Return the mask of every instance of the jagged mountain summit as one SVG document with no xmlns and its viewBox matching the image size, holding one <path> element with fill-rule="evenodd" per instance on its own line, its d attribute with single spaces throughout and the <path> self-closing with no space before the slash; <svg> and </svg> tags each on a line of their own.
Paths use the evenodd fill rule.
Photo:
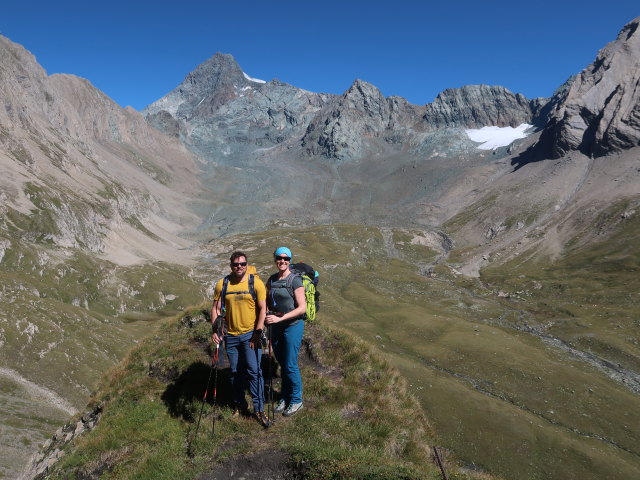
<svg viewBox="0 0 640 480">
<path fill-rule="evenodd" d="M 258 229 L 274 223 L 326 223 L 334 221 L 393 223 L 399 214 L 413 218 L 422 225 L 433 221 L 418 204 L 433 202 L 463 172 L 488 155 L 506 155 L 506 149 L 491 153 L 480 152 L 465 130 L 493 125 L 503 127 L 540 122 L 544 100 L 528 100 L 501 87 L 473 86 L 447 90 L 428 106 L 413 105 L 400 97 L 386 97 L 373 85 L 358 78 L 342 95 L 312 93 L 275 80 L 263 83 L 254 82 L 230 56 L 218 53 L 189 74 L 177 88 L 142 111 L 149 122 L 165 133 L 179 137 L 187 147 L 208 161 L 203 183 L 210 188 L 210 207 L 200 231 L 219 234 Z M 242 189 L 218 188 L 226 185 L 243 185 Z M 392 193 L 402 190 L 404 195 Z"/>
</svg>

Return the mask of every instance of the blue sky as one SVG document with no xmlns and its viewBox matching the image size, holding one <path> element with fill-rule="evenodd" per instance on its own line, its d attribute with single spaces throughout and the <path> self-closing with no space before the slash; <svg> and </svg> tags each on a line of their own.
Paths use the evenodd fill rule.
<svg viewBox="0 0 640 480">
<path fill-rule="evenodd" d="M 640 14 L 637 1 L 545 0 L 534 2 L 480 1 L 428 1 L 326 0 L 322 2 L 230 0 L 188 1 L 39 1 L 5 2 L 0 12 L 0 33 L 32 52 L 48 73 L 70 73 L 86 78 L 121 105 L 141 109 L 176 87 L 190 71 L 218 51 L 232 54 L 249 76 L 267 80 L 275 78 L 314 92 L 343 93 L 357 77 L 376 85 L 386 95 L 399 95 L 418 105 L 431 102 L 445 88 L 479 83 L 505 86 L 528 97 L 550 96 L 559 85 L 593 61 L 599 49 L 615 37 L 624 24 Z"/>
</svg>

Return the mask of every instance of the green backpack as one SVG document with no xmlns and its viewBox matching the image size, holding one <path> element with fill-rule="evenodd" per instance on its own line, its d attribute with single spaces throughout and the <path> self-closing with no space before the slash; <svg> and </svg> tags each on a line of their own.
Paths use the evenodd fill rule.
<svg viewBox="0 0 640 480">
<path fill-rule="evenodd" d="M 317 313 L 320 307 L 319 302 L 320 293 L 317 288 L 319 277 L 319 273 L 310 266 L 304 263 L 300 262 L 289 266 L 292 274 L 287 277 L 286 287 L 292 297 L 294 296 L 292 285 L 294 276 L 299 276 L 301 277 L 305 293 L 306 309 L 305 320 L 311 323 L 316 322 Z"/>
</svg>

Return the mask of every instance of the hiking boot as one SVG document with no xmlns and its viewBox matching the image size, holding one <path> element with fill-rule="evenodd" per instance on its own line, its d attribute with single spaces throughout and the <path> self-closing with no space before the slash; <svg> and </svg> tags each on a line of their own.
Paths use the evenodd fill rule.
<svg viewBox="0 0 640 480">
<path fill-rule="evenodd" d="M 248 412 L 246 404 L 245 406 L 236 405 L 232 411 L 231 417 L 234 418 L 241 416 L 245 416 L 249 413 Z"/>
<path fill-rule="evenodd" d="M 267 416 L 263 411 L 258 411 L 260 412 L 255 412 L 255 416 L 258 421 L 264 428 L 268 428 L 270 425 L 270 421 Z"/>
<path fill-rule="evenodd" d="M 303 408 L 303 404 L 304 403 L 300 402 L 299 403 L 295 403 L 290 405 L 284 410 L 283 415 L 283 416 L 288 417 L 293 415 Z"/>
<path fill-rule="evenodd" d="M 286 407 L 286 403 L 284 399 L 281 399 L 276 405 L 274 409 L 275 414 L 276 413 L 280 413 L 284 411 Z"/>
</svg>

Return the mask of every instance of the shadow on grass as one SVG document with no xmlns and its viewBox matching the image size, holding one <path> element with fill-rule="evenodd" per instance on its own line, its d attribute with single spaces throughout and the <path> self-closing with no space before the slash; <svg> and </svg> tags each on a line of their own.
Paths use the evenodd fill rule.
<svg viewBox="0 0 640 480">
<path fill-rule="evenodd" d="M 192 364 L 167 387 L 161 397 L 171 415 L 175 417 L 181 417 L 191 423 L 198 414 L 199 407 L 205 395 L 206 387 L 206 403 L 212 407 L 214 403 L 214 387 L 215 389 L 217 407 L 234 407 L 234 401 L 230 378 L 231 374 L 230 367 L 223 368 L 222 354 L 220 363 L 217 369 L 203 362 L 197 362 Z M 268 356 L 262 355 L 261 364 L 266 396 L 268 397 L 268 389 L 273 385 L 275 398 L 279 398 L 275 383 L 279 377 L 277 373 L 277 364 L 273 358 L 270 363 Z M 274 382 L 269 381 L 269 374 L 273 374 Z M 244 377 L 245 391 L 247 390 L 247 381 Z"/>
<path fill-rule="evenodd" d="M 187 421 L 193 421 L 197 410 L 193 408 L 201 403 L 206 393 L 206 402 L 212 406 L 214 402 L 214 388 L 216 393 L 215 401 L 218 407 L 232 405 L 232 397 L 229 368 L 212 368 L 211 364 L 206 364 L 202 362 L 192 363 L 173 383 L 171 383 L 160 397 L 173 417 L 181 417 Z"/>
</svg>

